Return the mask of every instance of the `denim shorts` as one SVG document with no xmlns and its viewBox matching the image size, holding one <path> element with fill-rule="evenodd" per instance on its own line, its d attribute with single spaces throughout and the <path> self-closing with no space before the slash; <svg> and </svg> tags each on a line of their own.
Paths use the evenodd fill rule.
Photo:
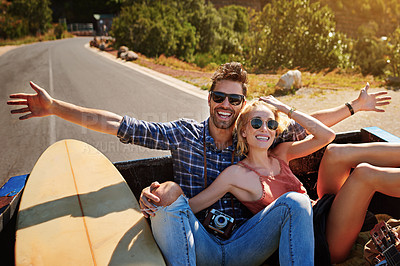
<svg viewBox="0 0 400 266">
<path fill-rule="evenodd" d="M 327 194 L 317 201 L 317 202 L 313 207 L 313 222 L 314 228 L 315 250 L 315 265 L 317 266 L 321 265 L 325 266 L 327 265 L 331 265 L 331 262 L 329 248 L 326 237 L 326 220 L 328 216 L 330 209 L 335 198 L 335 195 L 331 194 Z"/>
</svg>

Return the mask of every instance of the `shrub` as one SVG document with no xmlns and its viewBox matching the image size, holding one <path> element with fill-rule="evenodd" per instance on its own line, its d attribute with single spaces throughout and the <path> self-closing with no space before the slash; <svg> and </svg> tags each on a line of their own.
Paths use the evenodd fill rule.
<svg viewBox="0 0 400 266">
<path fill-rule="evenodd" d="M 178 11 L 173 5 L 165 5 L 159 1 L 153 1 L 152 5 L 140 4 L 136 3 L 131 6 L 127 6 L 122 9 L 119 17 L 114 19 L 111 33 L 116 38 L 116 46 L 125 45 L 136 51 L 151 57 L 155 57 L 162 54 L 169 56 L 174 55 L 182 59 L 190 59 L 193 55 L 197 43 L 196 32 L 195 28 L 189 23 L 183 21 L 176 15 Z"/>
<path fill-rule="evenodd" d="M 399 27 L 389 36 L 388 43 L 388 57 L 387 61 L 389 65 L 388 70 L 388 74 L 391 76 L 400 77 L 400 27 Z"/>
<path fill-rule="evenodd" d="M 12 16 L 8 14 L 4 15 L 6 16 L 0 17 L 0 38 L 5 39 L 15 39 L 23 37 L 27 35 L 28 33 L 28 26 L 25 20 L 19 19 Z"/>
<path fill-rule="evenodd" d="M 54 26 L 54 34 L 56 38 L 56 39 L 60 39 L 64 38 L 64 33 L 67 29 L 67 26 L 64 24 L 59 23 Z"/>
<path fill-rule="evenodd" d="M 375 22 L 371 22 L 359 28 L 359 37 L 355 43 L 353 50 L 352 59 L 355 64 L 359 66 L 363 75 L 371 74 L 375 76 L 383 75 L 386 67 L 387 63 L 385 59 L 385 55 L 387 52 L 387 44 L 382 39 L 375 37 L 378 26 Z"/>
<path fill-rule="evenodd" d="M 327 6 L 321 7 L 318 1 L 311 4 L 309 0 L 303 0 L 283 1 L 273 0 L 266 5 L 262 11 L 254 14 L 251 22 L 250 37 L 247 39 L 248 51 L 247 57 L 250 61 L 251 65 L 260 70 L 275 70 L 279 68 L 292 68 L 299 67 L 313 70 L 317 70 L 329 68 L 334 68 L 343 63 L 346 57 L 340 57 L 340 53 L 344 51 L 345 44 L 342 35 L 336 33 L 335 28 L 334 15 Z"/>
<path fill-rule="evenodd" d="M 211 52 L 220 51 L 219 42 L 221 38 L 219 30 L 221 27 L 221 20 L 220 16 L 218 12 L 210 2 L 207 3 L 203 0 L 183 0 L 181 1 L 169 1 L 171 2 L 175 2 L 179 13 L 177 15 L 189 23 L 195 28 L 197 41 L 195 53 L 206 53 Z M 168 1 L 165 1 L 167 5 Z"/>
<path fill-rule="evenodd" d="M 211 3 L 207 3 L 203 0 L 184 0 L 180 1 L 168 0 L 155 0 L 153 1 L 131 1 L 123 7 L 118 17 L 114 19 L 111 34 L 115 37 L 117 46 L 126 45 L 135 50 L 150 57 L 156 57 L 162 54 L 179 58 L 189 62 L 197 61 L 201 66 L 205 66 L 212 62 L 217 62 L 222 59 L 242 55 L 244 37 L 248 31 L 249 19 L 246 8 L 236 6 L 230 6 L 224 7 L 217 11 Z M 213 60 L 206 59 L 201 57 L 207 53 L 213 56 Z M 199 56 L 194 56 L 199 52 Z"/>
<path fill-rule="evenodd" d="M 217 10 L 221 17 L 221 26 L 219 30 L 220 40 L 220 54 L 242 54 L 243 50 L 243 44 L 245 37 L 248 32 L 249 26 L 249 19 L 247 10 L 243 7 L 233 5 L 229 6 L 226 6 Z"/>
<path fill-rule="evenodd" d="M 52 15 L 52 11 L 49 6 L 50 6 L 50 0 L 13 0 L 8 10 L 9 14 L 27 22 L 29 33 L 33 35 L 46 32 L 51 27 Z"/>
</svg>

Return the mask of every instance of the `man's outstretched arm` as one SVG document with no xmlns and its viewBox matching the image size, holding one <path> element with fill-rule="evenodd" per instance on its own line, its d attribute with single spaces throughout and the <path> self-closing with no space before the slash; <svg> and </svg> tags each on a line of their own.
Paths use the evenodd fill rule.
<svg viewBox="0 0 400 266">
<path fill-rule="evenodd" d="M 9 105 L 21 105 L 26 107 L 10 111 L 13 114 L 25 114 L 18 119 L 23 120 L 35 117 L 43 117 L 53 115 L 55 115 L 63 119 L 87 128 L 96 131 L 109 134 L 116 136 L 122 119 L 122 116 L 107 111 L 87 108 L 78 106 L 52 98 L 46 91 L 31 81 L 30 85 L 37 94 L 24 94 L 26 93 L 11 94 L 10 98 L 18 100 L 11 100 L 6 103 Z"/>
<path fill-rule="evenodd" d="M 334 108 L 322 110 L 313 113 L 310 115 L 317 119 L 326 125 L 330 127 L 338 123 L 348 117 L 352 115 L 351 108 L 355 114 L 357 111 L 366 111 L 385 112 L 385 110 L 377 107 L 384 106 L 390 104 L 391 96 L 383 96 L 387 94 L 386 90 L 374 93 L 368 93 L 369 85 L 368 82 L 365 87 L 360 91 L 358 98 L 354 100 L 349 102 L 349 106 L 344 104 L 340 106 Z"/>
</svg>

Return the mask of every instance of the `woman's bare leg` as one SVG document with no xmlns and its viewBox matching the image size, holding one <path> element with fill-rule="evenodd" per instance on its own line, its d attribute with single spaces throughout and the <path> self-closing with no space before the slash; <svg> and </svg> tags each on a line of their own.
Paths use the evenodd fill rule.
<svg viewBox="0 0 400 266">
<path fill-rule="evenodd" d="M 376 191 L 395 197 L 400 197 L 400 168 L 377 167 L 366 163 L 363 163 L 358 165 L 349 177 L 348 177 L 336 196 L 327 219 L 326 235 L 330 250 L 332 263 L 336 263 L 344 260 L 348 255 L 362 227 L 367 209 L 373 196 Z"/>
<path fill-rule="evenodd" d="M 400 167 L 400 143 L 383 143 L 377 142 L 375 143 L 351 144 L 332 144 L 328 146 L 321 161 L 318 178 L 317 187 L 318 196 L 321 197 L 325 194 L 337 194 L 349 175 L 351 169 L 364 162 L 375 166 L 388 167 Z"/>
</svg>

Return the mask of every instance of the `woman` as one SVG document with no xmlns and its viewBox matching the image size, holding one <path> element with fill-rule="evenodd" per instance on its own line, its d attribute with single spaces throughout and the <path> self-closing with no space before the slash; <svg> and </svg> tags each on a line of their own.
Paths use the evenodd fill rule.
<svg viewBox="0 0 400 266">
<path fill-rule="evenodd" d="M 319 121 L 284 104 L 271 96 L 264 99 L 269 103 L 261 101 L 255 101 L 247 105 L 241 113 L 237 121 L 236 130 L 238 142 L 238 152 L 246 156 L 242 161 L 225 169 L 208 188 L 189 200 L 190 207 L 194 213 L 201 211 L 214 203 L 229 191 L 254 213 L 258 213 L 287 192 L 294 191 L 305 195 L 306 191 L 299 180 L 293 174 L 287 164 L 290 160 L 308 155 L 320 149 L 333 140 L 335 136 L 334 132 Z M 288 142 L 282 143 L 270 150 L 275 137 L 284 129 L 287 121 L 282 113 L 286 114 L 305 127 L 311 135 L 302 141 Z M 315 243 L 317 249 L 321 243 Z"/>
<path fill-rule="evenodd" d="M 237 124 L 238 150 L 247 157 L 235 165 L 228 168 L 205 190 L 190 200 L 191 209 L 195 212 L 207 207 L 227 192 L 231 192 L 254 213 L 258 212 L 282 194 L 288 191 L 296 191 L 302 193 L 306 193 L 300 182 L 289 169 L 288 162 L 293 159 L 307 155 L 317 150 L 333 140 L 334 136 L 333 132 L 325 126 L 309 117 L 288 107 L 272 97 L 264 98 L 272 107 L 259 102 L 254 102 L 245 108 L 238 119 Z M 346 259 L 362 227 L 367 209 L 374 193 L 379 192 L 396 197 L 400 197 L 400 169 L 395 167 L 400 167 L 400 144 L 392 143 L 369 143 L 367 144 L 332 144 L 328 146 L 320 165 L 317 187 L 318 195 L 320 199 L 314 202 L 314 227 L 316 243 L 316 264 L 322 265 L 341 262 Z M 274 119 L 281 120 L 278 111 L 286 113 L 307 129 L 312 135 L 302 141 L 282 143 L 270 150 L 276 130 Z M 350 174 L 352 167 L 354 171 Z"/>
<path fill-rule="evenodd" d="M 190 199 L 190 206 L 195 214 L 213 204 L 226 193 L 230 192 L 255 213 L 259 211 L 281 195 L 289 191 L 296 191 L 302 193 L 307 193 L 300 182 L 291 172 L 287 165 L 290 160 L 308 155 L 320 149 L 333 140 L 335 136 L 333 131 L 317 120 L 305 114 L 291 108 L 270 96 L 265 98 L 268 103 L 261 101 L 254 101 L 246 106 L 238 118 L 236 128 L 238 152 L 247 157 L 242 161 L 225 169 L 219 176 L 207 189 Z M 288 142 L 282 143 L 269 150 L 275 138 L 285 127 L 286 122 L 281 113 L 285 113 L 302 125 L 312 134 L 302 141 Z M 260 199 L 263 199 L 263 206 L 254 206 L 254 202 L 261 203 Z M 278 176 L 283 179 L 268 178 Z M 260 186 L 260 175 L 262 179 L 262 186 Z M 270 200 L 264 200 L 265 196 Z"/>
<path fill-rule="evenodd" d="M 241 163 L 226 168 L 209 187 L 188 201 L 177 183 L 167 182 L 160 184 L 154 184 L 149 188 L 159 200 L 153 202 L 157 206 L 163 206 L 164 212 L 153 211 L 158 219 L 151 221 L 161 223 L 154 228 L 168 232 L 174 230 L 183 230 L 187 238 L 188 249 L 183 252 L 191 252 L 195 249 L 196 264 L 214 265 L 239 265 L 248 264 L 252 265 L 261 264 L 279 247 L 279 257 L 281 265 L 314 265 L 314 248 L 312 210 L 310 200 L 301 184 L 291 172 L 287 164 L 289 160 L 309 154 L 321 148 L 333 140 L 335 136 L 333 131 L 314 118 L 290 108 L 273 97 L 267 97 L 268 104 L 261 101 L 257 101 L 247 105 L 239 117 L 237 127 L 237 137 L 239 141 L 239 151 L 247 156 Z M 192 213 L 196 213 L 214 203 L 228 191 L 246 204 L 256 214 L 234 231 L 229 239 L 220 239 L 207 232 Z M 288 120 L 282 113 L 287 114 L 305 127 L 312 135 L 301 141 L 280 144 L 272 150 L 269 150 L 276 135 L 283 130 Z M 189 217 L 189 225 L 184 218 L 177 228 L 170 228 L 168 211 L 175 215 L 183 215 Z M 173 261 L 177 255 L 182 257 L 182 251 L 176 252 L 168 249 L 168 243 L 161 242 L 161 246 L 166 247 L 163 253 L 168 261 Z M 171 241 L 168 237 L 155 241 Z M 259 174 L 267 177 L 260 179 Z M 208 253 L 207 257 L 201 256 Z"/>
</svg>

